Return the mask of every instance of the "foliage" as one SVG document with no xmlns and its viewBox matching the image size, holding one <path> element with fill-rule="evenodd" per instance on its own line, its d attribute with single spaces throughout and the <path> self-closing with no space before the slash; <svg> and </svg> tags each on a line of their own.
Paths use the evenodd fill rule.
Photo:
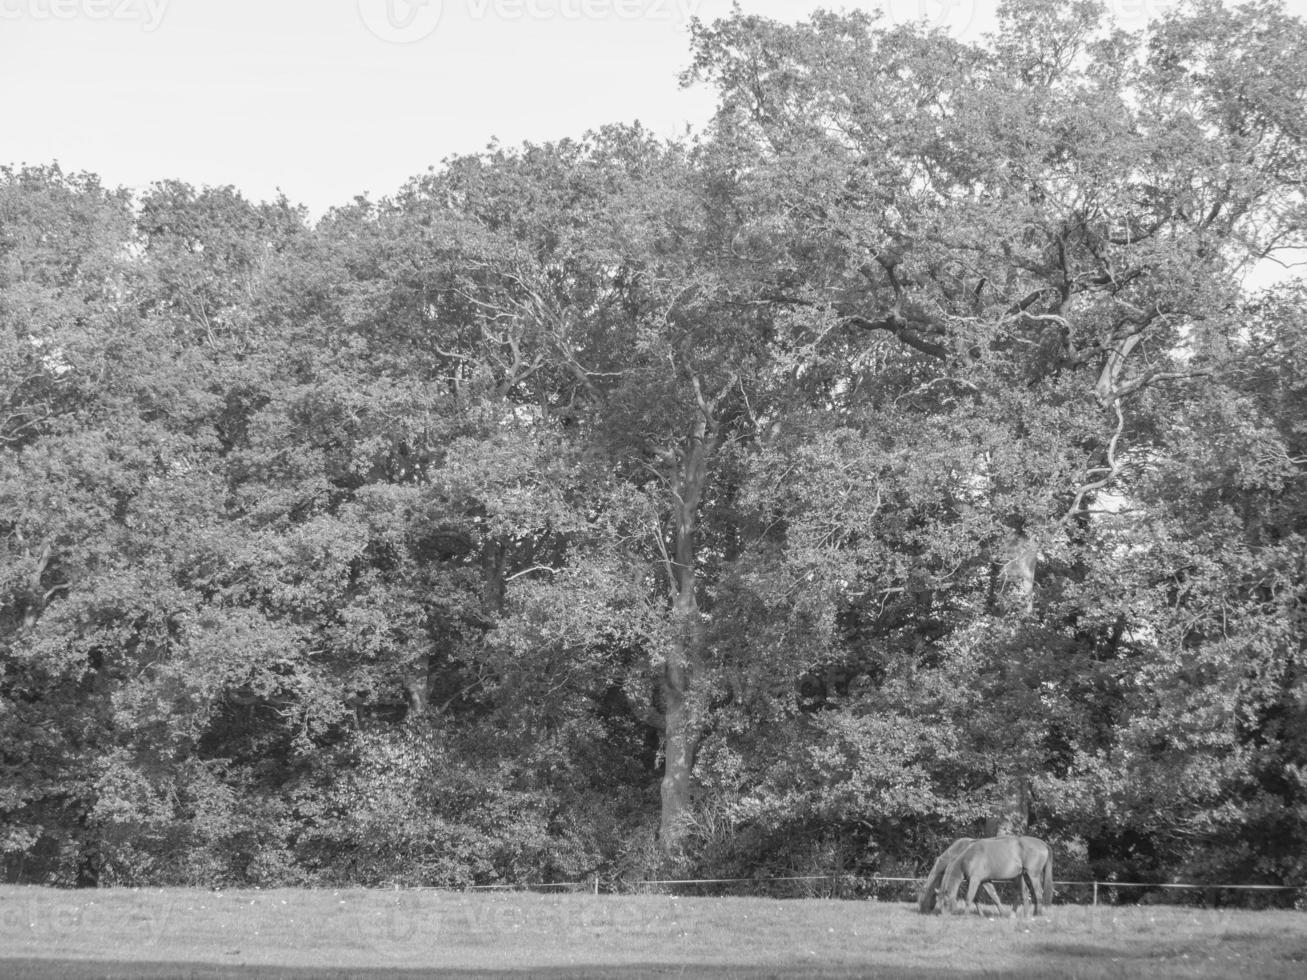
<svg viewBox="0 0 1307 980">
<path fill-rule="evenodd" d="M 136 198 L 51 166 L 0 170 L 0 847 L 9 877 L 57 882 L 470 884 L 701 871 L 725 875 L 919 867 L 958 834 L 1029 825 L 1095 873 L 1304 882 L 1307 746 L 1303 663 L 1307 438 L 1302 283 L 1253 294 L 1242 277 L 1303 247 L 1307 27 L 1271 3 L 1180 5 L 1138 37 L 1115 29 L 1098 4 L 1015 0 L 983 45 L 849 13 L 785 25 L 742 13 L 694 27 L 687 79 L 719 90 L 715 122 L 691 143 L 663 143 L 636 125 L 454 159 L 378 203 L 361 198 L 313 224 L 288 201 L 252 204 L 234 190 L 163 182 Z"/>
</svg>

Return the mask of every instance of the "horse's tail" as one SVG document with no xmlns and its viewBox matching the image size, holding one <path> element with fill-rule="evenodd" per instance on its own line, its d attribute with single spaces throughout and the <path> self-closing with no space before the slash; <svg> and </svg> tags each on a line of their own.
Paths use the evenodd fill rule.
<svg viewBox="0 0 1307 980">
<path fill-rule="evenodd" d="M 1044 864 L 1042 878 L 1042 890 L 1043 896 L 1042 901 L 1044 905 L 1051 906 L 1054 895 L 1054 886 L 1053 882 L 1054 878 L 1052 850 L 1050 846 L 1047 851 L 1047 856 Z"/>
<path fill-rule="evenodd" d="M 936 895 L 947 866 L 946 855 L 941 855 L 932 867 L 919 898 L 919 911 L 924 914 L 932 912 L 936 905 Z"/>
</svg>

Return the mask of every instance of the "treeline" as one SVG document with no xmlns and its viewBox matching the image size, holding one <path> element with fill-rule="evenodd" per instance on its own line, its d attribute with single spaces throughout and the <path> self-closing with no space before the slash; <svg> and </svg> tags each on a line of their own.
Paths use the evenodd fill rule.
<svg viewBox="0 0 1307 980">
<path fill-rule="evenodd" d="M 1115 31 L 1095 4 L 1025 0 L 1005 6 L 1000 32 L 980 46 L 850 13 L 788 26 L 742 13 L 694 29 L 688 82 L 716 86 L 721 108 L 707 133 L 681 145 L 620 125 L 577 139 L 453 159 L 378 203 L 360 198 L 314 223 L 287 200 L 253 205 L 232 189 L 161 182 L 137 197 L 51 165 L 0 170 L 0 852 L 8 880 L 99 883 L 466 883 L 641 876 L 660 869 L 727 875 L 921 870 L 953 835 L 1025 826 L 1055 843 L 1060 874 L 1307 884 L 1307 592 L 1307 335 L 1301 282 L 1254 294 L 1242 279 L 1307 243 L 1307 27 L 1270 3 L 1181 5 L 1144 38 Z"/>
</svg>

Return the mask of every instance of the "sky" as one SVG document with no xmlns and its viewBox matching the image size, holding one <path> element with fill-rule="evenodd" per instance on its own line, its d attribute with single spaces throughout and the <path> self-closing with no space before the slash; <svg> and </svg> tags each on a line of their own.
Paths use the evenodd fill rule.
<svg viewBox="0 0 1307 980">
<path fill-rule="evenodd" d="M 179 179 L 195 186 L 232 184 L 253 201 L 284 194 L 316 217 L 360 194 L 383 197 L 453 154 L 480 152 L 494 139 L 506 145 L 579 136 L 603 123 L 639 121 L 660 137 L 680 137 L 709 120 L 714 94 L 705 87 L 681 88 L 677 77 L 689 62 L 689 23 L 729 15 L 732 0 L 0 0 L 0 165 L 59 163 L 66 170 L 94 172 L 107 184 L 143 190 L 156 180 Z M 890 23 L 922 20 L 971 41 L 994 28 L 996 0 L 739 0 L 744 11 L 794 22 L 820 8 L 878 10 Z M 1178 0 L 1105 0 L 1120 26 L 1137 30 L 1175 5 Z M 1307 7 L 1307 0 L 1288 0 L 1289 8 Z"/>
<path fill-rule="evenodd" d="M 682 89 L 677 78 L 689 61 L 689 24 L 729 15 L 732 0 L 0 0 L 0 165 L 59 163 L 65 170 L 94 172 L 108 185 L 144 190 L 154 181 L 177 178 L 196 186 L 232 184 L 251 200 L 269 200 L 281 193 L 316 217 L 361 195 L 384 197 L 451 155 L 479 152 L 496 138 L 503 145 L 577 137 L 605 123 L 638 121 L 661 137 L 680 137 L 709 120 L 714 94 L 704 86 Z M 970 41 L 994 29 L 996 0 L 739 0 L 744 11 L 793 22 L 820 8 L 877 10 L 890 22 L 923 21 Z M 1174 6 L 1178 0 L 1105 0 L 1111 14 L 1123 28 L 1140 29 Z M 1266 266 L 1256 279 L 1279 280 L 1287 271 Z M 1307 0 L 1285 0 L 1289 9 L 1307 14 Z"/>
<path fill-rule="evenodd" d="M 0 164 L 49 163 L 96 173 L 108 184 L 143 189 L 155 180 L 177 178 L 198 186 L 232 184 L 253 200 L 273 198 L 279 191 L 317 215 L 360 194 L 382 197 L 452 154 L 478 152 L 494 138 L 506 145 L 576 136 L 605 123 L 639 121 L 661 137 L 679 136 L 708 120 L 713 95 L 704 88 L 682 90 L 676 78 L 689 60 L 688 29 L 693 16 L 708 21 L 729 14 L 731 0 L 0 0 Z M 925 19 L 967 37 L 993 22 L 992 3 L 975 0 L 883 0 L 861 3 L 743 0 L 744 10 L 793 22 L 819 7 L 881 9 L 890 21 Z M 1112 0 L 1121 8 L 1143 11 L 1171 0 Z"/>
</svg>

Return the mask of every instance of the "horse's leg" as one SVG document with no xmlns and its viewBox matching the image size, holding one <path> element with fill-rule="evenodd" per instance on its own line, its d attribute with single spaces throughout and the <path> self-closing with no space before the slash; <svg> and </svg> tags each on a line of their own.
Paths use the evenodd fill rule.
<svg viewBox="0 0 1307 980">
<path fill-rule="evenodd" d="M 969 880 L 966 904 L 964 911 L 971 909 L 975 910 L 977 915 L 981 915 L 979 908 L 975 903 L 975 898 L 982 882 L 982 878 L 978 873 Z"/>
<path fill-rule="evenodd" d="M 1001 916 L 1006 914 L 1006 909 L 1000 899 L 996 889 L 991 881 L 987 880 L 983 882 L 983 886 L 992 903 L 996 906 Z"/>
<path fill-rule="evenodd" d="M 1046 911 L 1046 897 L 1043 890 L 1044 880 L 1047 875 L 1047 868 L 1045 864 L 1040 867 L 1028 870 L 1027 875 L 1031 889 L 1034 909 L 1033 914 L 1037 916 Z"/>
<path fill-rule="evenodd" d="M 1017 885 L 1021 895 L 1023 913 L 1027 918 L 1031 918 L 1031 899 L 1035 893 L 1035 884 L 1028 871 L 1024 867 L 1017 879 Z"/>
<path fill-rule="evenodd" d="M 1047 914 L 1048 906 L 1052 903 L 1054 895 L 1053 866 L 1051 848 L 1046 854 L 1041 876 L 1042 880 L 1042 889 L 1040 899 L 1043 904 L 1045 914 Z"/>
</svg>

